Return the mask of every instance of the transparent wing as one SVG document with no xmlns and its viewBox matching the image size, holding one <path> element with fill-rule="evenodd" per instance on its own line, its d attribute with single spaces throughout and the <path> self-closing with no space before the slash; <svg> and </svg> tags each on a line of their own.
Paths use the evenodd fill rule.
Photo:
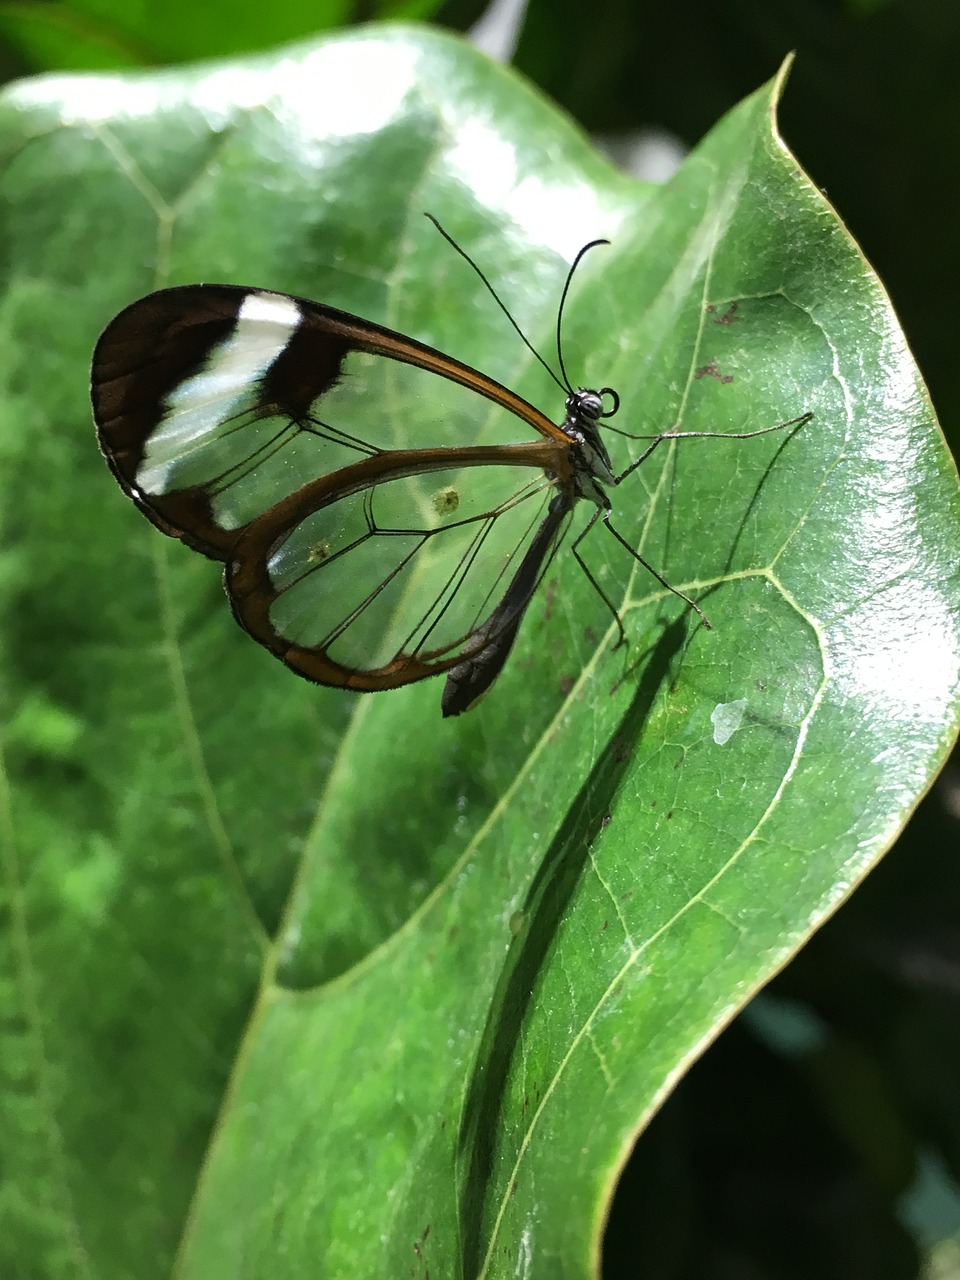
<svg viewBox="0 0 960 1280">
<path fill-rule="evenodd" d="M 92 396 L 101 447 L 120 483 L 158 527 L 216 558 L 226 559 L 240 530 L 318 476 L 397 449 L 503 443 L 532 438 L 531 427 L 548 441 L 566 445 L 564 434 L 533 407 L 494 381 L 426 346 L 333 309 L 285 295 L 214 285 L 166 289 L 133 303 L 106 328 L 93 355 Z"/>
<path fill-rule="evenodd" d="M 226 564 L 225 581 L 237 619 L 255 638 L 308 679 L 359 688 L 387 688 L 450 668 L 514 626 L 538 578 L 504 596 L 543 523 L 550 495 L 563 494 L 563 510 L 542 534 L 532 559 L 546 563 L 572 499 L 568 436 L 508 389 L 429 347 L 331 308 L 284 295 L 224 286 L 192 286 L 156 292 L 127 308 L 105 329 L 94 355 L 92 394 L 101 447 L 120 484 L 159 528 Z"/>
<path fill-rule="evenodd" d="M 547 516 L 547 505 L 557 494 L 554 483 L 539 469 L 493 463 L 480 466 L 441 466 L 412 475 L 401 474 L 352 491 L 327 495 L 319 507 L 305 508 L 280 520 L 265 519 L 252 526 L 227 568 L 226 583 L 239 622 L 295 670 L 313 679 L 354 688 L 383 688 L 409 682 L 455 665 L 513 625 L 539 580 L 538 570 L 510 598 L 510 608 L 499 611 L 495 628 L 485 625 L 505 597 Z M 545 567 L 562 528 L 555 519 L 539 559 Z"/>
</svg>

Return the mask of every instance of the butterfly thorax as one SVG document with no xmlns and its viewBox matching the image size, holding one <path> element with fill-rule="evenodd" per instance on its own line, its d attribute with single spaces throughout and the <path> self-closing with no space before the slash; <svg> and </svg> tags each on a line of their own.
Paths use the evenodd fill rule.
<svg viewBox="0 0 960 1280">
<path fill-rule="evenodd" d="M 582 388 L 566 397 L 566 418 L 562 425 L 564 431 L 576 441 L 571 451 L 573 483 L 577 498 L 585 498 L 603 508 L 609 507 L 609 500 L 602 486 L 616 484 L 610 458 L 600 435 L 599 421 L 603 413 L 602 393 L 591 389 Z"/>
</svg>

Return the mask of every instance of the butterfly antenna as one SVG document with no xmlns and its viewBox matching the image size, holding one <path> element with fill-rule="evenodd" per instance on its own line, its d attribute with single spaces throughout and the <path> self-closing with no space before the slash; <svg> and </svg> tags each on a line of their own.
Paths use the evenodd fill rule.
<svg viewBox="0 0 960 1280">
<path fill-rule="evenodd" d="M 424 215 L 430 220 L 443 237 L 472 268 L 481 280 L 493 298 L 528 349 L 549 374 L 555 383 L 566 392 L 573 392 L 564 374 L 566 385 L 558 379 L 557 375 L 528 339 L 496 292 L 486 275 L 464 249 L 458 244 L 433 215 L 428 212 Z M 584 251 L 582 249 L 576 260 L 578 262 Z"/>
<path fill-rule="evenodd" d="M 561 330 L 564 307 L 574 274 L 586 253 L 591 249 L 599 245 L 609 245 L 609 241 L 605 239 L 596 239 L 583 246 L 578 252 L 569 270 L 561 296 L 557 317 L 557 350 L 559 367 L 568 392 L 572 394 L 573 390 L 565 368 L 562 352 Z"/>
</svg>

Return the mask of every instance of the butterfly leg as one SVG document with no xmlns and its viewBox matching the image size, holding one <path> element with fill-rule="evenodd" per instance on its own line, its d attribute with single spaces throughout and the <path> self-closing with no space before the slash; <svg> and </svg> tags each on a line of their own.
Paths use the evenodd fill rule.
<svg viewBox="0 0 960 1280">
<path fill-rule="evenodd" d="M 596 506 L 588 522 L 572 543 L 571 550 L 580 567 L 589 581 L 610 611 L 616 623 L 618 631 L 618 638 L 614 647 L 616 649 L 626 642 L 626 637 L 622 621 L 616 608 L 594 576 L 579 551 L 579 545 L 602 516 L 606 519 L 609 513 L 600 508 Z"/>
<path fill-rule="evenodd" d="M 740 440 L 749 439 L 779 431 L 792 427 L 801 427 L 813 417 L 813 412 L 807 412 L 793 419 L 753 431 L 736 433 L 728 432 L 666 431 L 653 437 L 633 436 L 625 432 L 620 433 L 632 439 L 650 439 L 651 443 L 626 469 L 615 477 L 615 483 L 619 484 L 636 470 L 650 455 L 659 444 L 666 440 L 693 439 L 735 439 Z"/>
<path fill-rule="evenodd" d="M 665 432 L 656 436 L 648 446 L 624 471 L 615 476 L 614 483 L 618 485 L 642 465 L 657 447 L 661 443 L 665 440 L 675 438 L 673 433 Z"/>
<path fill-rule="evenodd" d="M 669 591 L 681 599 L 696 612 L 707 629 L 712 629 L 712 625 L 700 606 L 689 596 L 669 583 L 664 576 L 657 571 L 614 527 L 610 521 L 610 510 L 598 510 L 597 514 L 591 524 L 599 517 L 610 532 L 637 562 L 641 565 Z"/>
</svg>

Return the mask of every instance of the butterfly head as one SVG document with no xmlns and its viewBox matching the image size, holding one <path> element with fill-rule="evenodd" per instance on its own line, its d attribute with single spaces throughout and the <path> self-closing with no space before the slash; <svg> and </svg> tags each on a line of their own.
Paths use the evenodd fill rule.
<svg viewBox="0 0 960 1280">
<path fill-rule="evenodd" d="M 566 401 L 568 420 L 586 421 L 592 424 L 596 423 L 602 418 L 612 417 L 619 410 L 620 400 L 618 394 L 611 388 L 605 387 L 598 390 L 583 388 L 570 392 Z M 612 401 L 609 409 L 604 409 L 604 398 L 608 395 Z"/>
<path fill-rule="evenodd" d="M 601 419 L 612 417 L 619 408 L 619 396 L 609 386 L 598 390 L 582 387 L 575 391 L 570 390 L 566 400 L 566 418 L 562 427 L 577 444 L 572 456 L 575 471 L 574 488 L 576 495 L 594 502 L 602 508 L 609 505 L 601 486 L 616 484 L 611 461 L 600 432 Z M 606 397 L 609 397 L 610 408 L 606 408 Z"/>
</svg>

